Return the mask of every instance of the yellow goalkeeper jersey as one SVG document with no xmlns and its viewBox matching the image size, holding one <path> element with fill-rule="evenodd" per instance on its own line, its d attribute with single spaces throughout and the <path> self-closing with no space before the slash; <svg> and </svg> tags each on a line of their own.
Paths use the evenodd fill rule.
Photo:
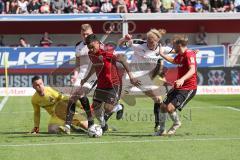
<svg viewBox="0 0 240 160">
<path fill-rule="evenodd" d="M 44 108 L 50 115 L 50 116 L 54 117 L 55 115 L 55 106 L 59 101 L 63 100 L 67 100 L 69 98 L 62 95 L 62 94 L 56 91 L 50 87 L 45 87 L 44 92 L 44 96 L 40 96 L 37 92 L 32 96 L 32 103 L 34 111 L 34 127 L 39 127 L 40 121 L 40 108 Z"/>
</svg>

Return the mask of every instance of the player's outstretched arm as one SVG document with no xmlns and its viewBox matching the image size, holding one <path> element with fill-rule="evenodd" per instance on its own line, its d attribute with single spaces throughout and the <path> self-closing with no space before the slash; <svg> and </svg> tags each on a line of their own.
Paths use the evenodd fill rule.
<svg viewBox="0 0 240 160">
<path fill-rule="evenodd" d="M 130 71 L 128 64 L 127 64 L 125 55 L 121 54 L 119 55 L 117 55 L 117 61 L 121 63 L 124 67 L 130 79 L 130 82 L 134 85 L 138 87 L 142 86 L 141 85 L 141 81 L 137 80 L 139 79 L 134 78 L 134 77 Z"/>
<path fill-rule="evenodd" d="M 175 62 L 174 63 L 174 58 L 166 54 L 163 53 L 165 52 L 161 49 L 160 48 L 159 55 L 165 59 L 167 61 L 174 64 Z"/>
<path fill-rule="evenodd" d="M 198 54 L 200 50 L 198 49 L 194 50 L 193 50 L 195 54 Z"/>
<path fill-rule="evenodd" d="M 36 134 L 39 133 L 40 118 L 40 106 L 39 106 L 36 104 L 32 102 L 33 107 L 34 111 L 34 126 L 31 132 L 32 134 Z"/>
<path fill-rule="evenodd" d="M 114 30 L 115 26 L 113 25 L 111 25 L 102 37 L 101 36 L 100 42 L 104 42 L 112 32 Z"/>
<path fill-rule="evenodd" d="M 194 70 L 196 70 L 194 65 L 190 65 L 190 67 L 187 73 L 179 79 L 175 81 L 176 85 L 176 87 L 181 87 L 187 79 L 191 78 L 196 71 Z"/>
<path fill-rule="evenodd" d="M 176 49 L 172 49 L 169 53 L 170 55 L 170 53 L 172 54 L 176 54 L 178 53 L 174 50 Z M 198 54 L 200 50 L 198 49 L 194 50 L 193 50 L 195 54 Z M 158 53 L 157 55 L 159 55 Z"/>
<path fill-rule="evenodd" d="M 120 39 L 119 38 L 118 44 L 119 46 L 123 46 L 124 44 L 124 43 L 128 42 L 128 46 L 131 46 L 133 42 L 132 41 L 132 36 L 128 34 L 126 35 L 124 36 L 126 37 L 124 37 Z"/>
<path fill-rule="evenodd" d="M 172 54 L 177 54 L 175 50 L 176 49 L 172 49 L 171 52 L 168 52 Z M 200 50 L 198 49 L 192 51 L 196 54 L 198 54 Z"/>
</svg>

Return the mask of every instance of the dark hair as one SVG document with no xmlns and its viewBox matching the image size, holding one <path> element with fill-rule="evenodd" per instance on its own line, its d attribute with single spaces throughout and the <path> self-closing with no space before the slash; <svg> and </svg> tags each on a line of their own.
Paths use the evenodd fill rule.
<svg viewBox="0 0 240 160">
<path fill-rule="evenodd" d="M 38 80 L 42 78 L 41 77 L 37 75 L 32 78 L 32 83 L 33 83 Z"/>
<path fill-rule="evenodd" d="M 21 37 L 20 36 L 19 40 L 24 40 L 25 42 L 25 38 Z"/>
<path fill-rule="evenodd" d="M 96 35 L 95 34 L 91 34 L 87 36 L 85 40 L 85 41 L 88 46 L 91 42 L 95 41 L 99 41 Z"/>
</svg>

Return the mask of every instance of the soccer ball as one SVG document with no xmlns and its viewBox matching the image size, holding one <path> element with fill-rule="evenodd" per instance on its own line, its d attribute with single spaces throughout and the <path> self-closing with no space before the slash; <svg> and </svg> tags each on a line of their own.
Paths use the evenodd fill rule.
<svg viewBox="0 0 240 160">
<path fill-rule="evenodd" d="M 93 125 L 89 127 L 88 132 L 89 137 L 97 138 L 102 136 L 103 132 L 101 126 L 96 124 L 93 124 Z"/>
</svg>

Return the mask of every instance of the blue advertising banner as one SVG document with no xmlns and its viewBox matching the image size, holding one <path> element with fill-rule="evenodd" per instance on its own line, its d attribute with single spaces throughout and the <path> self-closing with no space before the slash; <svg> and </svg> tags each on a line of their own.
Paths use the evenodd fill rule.
<svg viewBox="0 0 240 160">
<path fill-rule="evenodd" d="M 50 14 L 45 15 L 39 14 L 41 15 L 0 15 L 0 21 L 78 21 L 82 20 L 92 21 L 111 20 L 121 20 L 123 19 L 121 15 L 122 14 L 60 14 L 62 15 Z"/>
<path fill-rule="evenodd" d="M 4 55 L 8 55 L 8 64 L 10 68 L 23 69 L 29 68 L 33 69 L 38 68 L 42 69 L 43 68 L 56 68 L 63 64 L 68 64 L 64 66 L 74 66 L 75 62 L 69 60 L 75 58 L 75 51 L 74 47 L 52 47 L 48 48 L 0 48 L 0 68 L 4 68 Z M 197 54 L 197 59 L 198 67 L 220 67 L 225 66 L 225 50 L 224 46 L 220 45 L 221 46 L 207 46 L 203 47 L 195 46 L 189 47 L 196 50 L 198 49 L 200 50 Z M 129 62 L 131 62 L 133 51 L 130 49 L 119 49 L 115 51 L 117 52 L 126 54 Z M 173 67 L 174 65 L 165 62 L 165 67 Z"/>
<path fill-rule="evenodd" d="M 64 63 L 68 63 L 73 66 L 76 63 L 73 61 L 69 61 L 70 59 L 74 59 L 75 57 L 75 51 L 74 47 L 51 47 L 47 48 L 0 48 L 0 67 L 2 68 L 4 65 L 4 55 L 8 55 L 8 65 L 12 68 L 20 69 L 33 68 L 56 68 L 63 64 Z"/>
<path fill-rule="evenodd" d="M 226 62 L 226 57 L 225 46 L 221 45 L 217 45 L 215 46 L 201 46 L 203 47 L 195 46 L 190 46 L 190 48 L 196 50 L 200 50 L 197 54 L 197 62 L 199 67 L 220 67 L 225 66 Z"/>
</svg>

